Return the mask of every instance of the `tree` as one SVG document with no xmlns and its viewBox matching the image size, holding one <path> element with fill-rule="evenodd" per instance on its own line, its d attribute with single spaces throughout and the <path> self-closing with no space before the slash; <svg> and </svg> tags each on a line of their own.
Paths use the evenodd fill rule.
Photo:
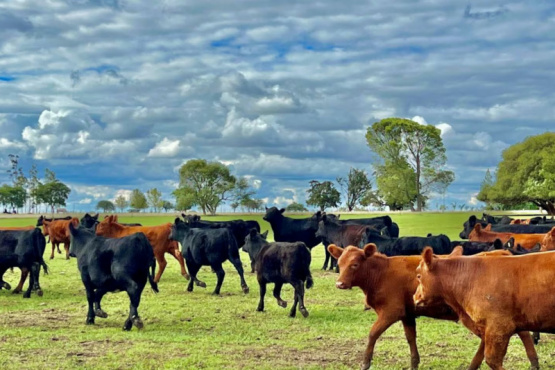
<svg viewBox="0 0 555 370">
<path fill-rule="evenodd" d="M 0 204 L 7 206 L 18 208 L 23 207 L 27 199 L 27 193 L 25 189 L 21 186 L 10 186 L 5 184 L 0 187 Z"/>
<path fill-rule="evenodd" d="M 555 215 L 555 132 L 550 132 L 530 137 L 525 140 L 506 149 L 502 155 L 502 159 L 497 168 L 495 182 L 485 194 L 487 200 L 507 206 L 515 206 L 522 203 L 531 202 L 543 209 L 550 215 Z"/>
<path fill-rule="evenodd" d="M 120 209 L 120 212 L 123 212 L 125 208 L 127 208 L 129 204 L 129 203 L 123 195 L 119 195 L 115 200 L 114 202 L 116 207 Z"/>
<path fill-rule="evenodd" d="M 173 191 L 172 194 L 176 199 L 175 210 L 180 211 L 186 211 L 191 209 L 195 204 L 192 193 L 188 193 L 187 189 L 181 188 Z"/>
<path fill-rule="evenodd" d="M 415 176 L 414 172 L 408 163 L 400 157 L 395 163 L 387 161 L 384 165 L 375 165 L 376 184 L 378 189 L 376 192 L 368 192 L 361 201 L 361 205 L 368 206 L 372 204 L 379 207 L 388 206 L 390 210 L 401 210 L 409 208 L 413 209 L 413 205 L 416 200 Z"/>
<path fill-rule="evenodd" d="M 48 183 L 49 183 L 57 181 L 55 173 L 47 168 L 45 170 L 45 182 Z"/>
<path fill-rule="evenodd" d="M 71 189 L 67 185 L 57 180 L 52 181 L 44 184 L 39 184 L 36 191 L 36 196 L 39 203 L 45 203 L 51 207 L 51 212 L 54 213 L 54 207 L 66 206 L 66 201 L 69 196 Z"/>
<path fill-rule="evenodd" d="M 35 164 L 34 163 L 29 171 L 29 175 L 27 184 L 29 192 L 29 196 L 31 200 L 31 204 L 30 208 L 33 209 L 37 206 L 38 206 L 40 202 L 38 200 L 36 195 L 36 191 L 38 187 L 41 183 L 38 177 L 38 172 L 37 168 Z"/>
<path fill-rule="evenodd" d="M 147 200 L 144 194 L 138 189 L 134 189 L 131 194 L 129 203 L 131 207 L 138 210 L 139 212 L 144 209 L 148 208 L 148 205 Z"/>
<path fill-rule="evenodd" d="M 438 181 L 445 181 L 451 178 L 454 179 L 454 172 L 442 169 L 446 162 L 445 150 L 441 137 L 441 131 L 432 125 L 421 125 L 411 120 L 399 118 L 387 118 L 375 123 L 367 130 L 366 138 L 369 146 L 385 166 L 390 166 L 405 162 L 414 173 L 413 184 L 406 185 L 414 188 L 416 195 L 416 210 L 420 211 L 424 208 L 427 195 Z"/>
<path fill-rule="evenodd" d="M 484 179 L 481 184 L 480 191 L 477 196 L 477 199 L 485 203 L 486 203 L 486 209 L 490 209 L 492 206 L 492 201 L 489 196 L 489 194 L 494 184 L 495 183 L 492 175 L 489 169 L 486 172 Z"/>
<path fill-rule="evenodd" d="M 286 207 L 286 211 L 289 212 L 308 212 L 308 210 L 303 204 L 295 202 L 293 202 Z"/>
<path fill-rule="evenodd" d="M 180 186 L 177 190 L 173 192 L 179 207 L 197 205 L 202 209 L 203 213 L 210 212 L 210 214 L 215 214 L 218 206 L 223 202 L 229 198 L 230 193 L 236 186 L 237 180 L 230 172 L 229 168 L 219 162 L 208 162 L 202 159 L 193 159 L 184 164 L 180 169 Z"/>
<path fill-rule="evenodd" d="M 370 181 L 365 171 L 354 168 L 351 168 L 347 178 L 338 177 L 337 180 L 338 183 L 344 192 L 346 197 L 346 205 L 349 211 L 352 211 L 368 192 L 371 191 L 372 186 Z"/>
<path fill-rule="evenodd" d="M 166 200 L 163 200 L 161 209 L 162 208 L 167 212 L 172 209 L 174 209 L 174 207 L 172 203 Z"/>
<path fill-rule="evenodd" d="M 12 181 L 14 187 L 25 187 L 27 183 L 27 179 L 24 174 L 22 169 L 19 165 L 19 156 L 17 155 L 10 154 L 8 155 L 10 163 L 10 169 L 7 170 L 8 174 Z"/>
<path fill-rule="evenodd" d="M 253 199 L 249 197 L 250 198 L 244 198 L 241 203 L 241 206 L 246 208 L 249 212 L 259 210 L 264 206 L 264 201 L 261 199 Z"/>
<path fill-rule="evenodd" d="M 310 187 L 307 191 L 309 197 L 306 203 L 309 205 L 313 205 L 319 207 L 322 212 L 329 207 L 337 207 L 340 202 L 340 194 L 331 181 L 319 182 L 313 179 L 310 183 Z"/>
<path fill-rule="evenodd" d="M 146 195 L 148 202 L 149 206 L 154 209 L 154 212 L 157 213 L 159 212 L 163 205 L 163 200 L 161 199 L 162 195 L 160 191 L 156 188 L 152 188 L 147 191 Z"/>
<path fill-rule="evenodd" d="M 96 208 L 97 210 L 102 209 L 104 213 L 112 211 L 115 211 L 115 204 L 108 200 L 102 200 L 97 203 Z"/>
</svg>

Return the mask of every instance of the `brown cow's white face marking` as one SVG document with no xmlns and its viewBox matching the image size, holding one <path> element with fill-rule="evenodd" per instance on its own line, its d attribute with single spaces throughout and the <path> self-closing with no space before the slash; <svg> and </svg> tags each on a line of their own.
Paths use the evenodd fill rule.
<svg viewBox="0 0 555 370">
<path fill-rule="evenodd" d="M 419 265 L 416 270 L 419 284 L 413 297 L 414 302 L 417 307 L 424 307 L 433 305 L 441 302 L 444 300 L 439 296 L 437 295 L 437 291 L 435 281 L 435 277 L 430 272 L 428 267 L 424 261 L 421 261 Z"/>
</svg>

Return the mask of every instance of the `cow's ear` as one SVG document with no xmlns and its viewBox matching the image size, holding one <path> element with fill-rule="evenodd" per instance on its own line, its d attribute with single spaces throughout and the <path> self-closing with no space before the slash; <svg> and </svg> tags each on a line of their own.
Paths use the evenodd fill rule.
<svg viewBox="0 0 555 370">
<path fill-rule="evenodd" d="M 341 248 L 333 244 L 330 244 L 327 249 L 328 249 L 329 253 L 336 259 L 339 259 L 343 252 L 343 248 Z"/>
<path fill-rule="evenodd" d="M 115 222 L 119 222 L 118 216 L 116 215 L 113 216 L 113 221 Z"/>
<path fill-rule="evenodd" d="M 253 228 L 249 231 L 249 235 L 252 237 L 256 236 L 257 232 L 257 230 Z"/>
<path fill-rule="evenodd" d="M 449 257 L 457 257 L 462 256 L 464 251 L 462 246 L 459 245 L 458 247 L 457 245 L 449 255 Z"/>
<path fill-rule="evenodd" d="M 268 209 L 268 207 L 266 205 L 265 208 L 266 212 Z"/>
<path fill-rule="evenodd" d="M 265 239 L 267 239 L 268 234 L 268 230 L 265 231 L 265 232 L 260 235 Z"/>
<path fill-rule="evenodd" d="M 174 224 L 184 223 L 183 222 L 178 216 L 176 219 L 175 217 Z"/>
<path fill-rule="evenodd" d="M 432 248 L 428 246 L 423 250 L 422 257 L 423 260 L 429 269 L 433 268 L 432 267 L 433 257 L 433 252 Z"/>
<path fill-rule="evenodd" d="M 491 231 L 492 227 L 492 224 L 488 224 L 484 229 L 486 231 Z"/>
<path fill-rule="evenodd" d="M 377 248 L 376 244 L 372 243 L 368 243 L 370 244 L 366 244 L 363 248 L 365 255 L 368 258 L 372 256 L 377 252 Z"/>
<path fill-rule="evenodd" d="M 323 215 L 321 220 L 325 223 L 325 221 L 326 223 L 328 219 L 327 215 Z"/>
<path fill-rule="evenodd" d="M 469 223 L 470 227 L 471 227 L 476 224 L 477 219 L 476 216 L 473 215 L 469 217 Z"/>
<path fill-rule="evenodd" d="M 71 225 L 75 228 L 77 228 L 80 222 L 79 219 L 75 218 L 72 218 L 70 222 L 70 226 Z"/>
<path fill-rule="evenodd" d="M 482 228 L 480 223 L 477 223 L 476 226 L 475 224 L 473 229 L 478 232 L 481 231 Z"/>
<path fill-rule="evenodd" d="M 555 236 L 555 227 L 554 227 L 548 232 L 553 236 Z"/>
<path fill-rule="evenodd" d="M 99 213 L 98 213 L 94 216 L 91 217 L 94 218 L 96 221 L 99 217 Z"/>
<path fill-rule="evenodd" d="M 342 214 L 337 214 L 336 218 L 339 219 L 340 219 L 341 215 Z"/>
<path fill-rule="evenodd" d="M 285 212 L 285 208 L 283 208 L 278 211 L 282 214 Z"/>
</svg>

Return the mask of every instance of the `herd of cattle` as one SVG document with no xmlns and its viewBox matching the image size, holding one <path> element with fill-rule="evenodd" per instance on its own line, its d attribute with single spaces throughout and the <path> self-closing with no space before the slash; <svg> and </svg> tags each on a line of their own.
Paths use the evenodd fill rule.
<svg viewBox="0 0 555 370">
<path fill-rule="evenodd" d="M 49 219 L 41 216 L 35 225 L 24 227 L 0 227 L 0 289 L 12 289 L 2 278 L 8 268 L 19 267 L 22 275 L 14 293 L 20 293 L 28 276 L 30 284 L 23 296 L 28 299 L 33 291 L 42 296 L 39 279 L 41 266 L 46 274 L 48 269 L 43 258 L 47 236 L 52 246 L 50 259 L 63 243 L 66 259 L 75 256 L 86 292 L 89 307 L 86 322 L 93 325 L 96 317 L 107 318 L 100 301 L 107 292 L 126 291 L 130 299 L 130 311 L 124 325 L 125 330 L 144 327 L 137 310 L 147 280 L 155 293 L 167 263 L 164 254 L 169 253 L 179 262 L 182 276 L 189 281 L 187 290 L 192 291 L 194 286 L 207 287 L 197 274 L 202 266 L 210 266 L 218 278 L 214 293 L 219 295 L 225 275 L 222 265 L 228 259 L 238 272 L 243 293 L 249 293 L 239 252 L 242 248 L 249 255 L 251 272 L 255 273 L 259 284 L 260 298 L 257 310 L 263 311 L 267 283 L 275 283 L 273 294 L 280 307 L 288 306 L 281 296 L 282 284 L 292 284 L 295 298 L 289 315 L 295 317 L 297 310 L 306 318 L 309 314 L 304 304 L 304 294 L 313 284 L 310 268 L 312 248 L 323 243 L 326 254 L 323 270 L 335 268 L 339 273 L 336 287 L 342 290 L 359 286 L 366 296 L 365 307 L 375 309 L 378 317 L 371 330 L 362 368 L 370 368 L 375 342 L 394 322 L 401 321 L 410 347 L 412 368 L 418 368 L 419 356 L 416 344 L 416 317 L 423 316 L 462 322 L 470 331 L 481 338 L 481 344 L 469 368 L 477 369 L 484 360 L 492 369 L 501 369 L 509 338 L 514 332 L 520 336 L 532 367 L 539 368 L 534 344 L 539 338 L 538 332 L 555 332 L 555 297 L 549 294 L 555 273 L 555 252 L 535 253 L 555 250 L 555 221 L 540 217 L 527 220 L 494 217 L 484 214 L 481 220 L 472 215 L 464 224 L 460 237 L 469 241 L 452 241 L 445 235 L 418 237 L 399 237 L 399 226 L 388 216 L 360 219 L 341 220 L 339 216 L 318 212 L 307 218 L 290 218 L 283 215 L 285 209 L 267 208 L 264 218 L 271 226 L 275 242 L 268 242 L 257 221 L 237 220 L 213 222 L 201 220 L 199 216 L 183 214 L 172 222 L 154 226 L 120 223 L 115 215 L 106 216 L 101 222 L 98 215 L 75 218 Z"/>
</svg>

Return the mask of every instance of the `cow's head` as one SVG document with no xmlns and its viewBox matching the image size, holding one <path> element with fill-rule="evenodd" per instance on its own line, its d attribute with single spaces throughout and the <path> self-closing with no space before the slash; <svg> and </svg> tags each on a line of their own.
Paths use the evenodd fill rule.
<svg viewBox="0 0 555 370">
<path fill-rule="evenodd" d="M 80 223 L 81 225 L 85 227 L 90 229 L 94 229 L 96 224 L 98 223 L 99 214 L 92 216 L 87 213 L 81 218 Z"/>
<path fill-rule="evenodd" d="M 419 284 L 413 298 L 416 306 L 421 307 L 433 305 L 443 300 L 440 295 L 440 291 L 441 283 L 434 273 L 434 269 L 437 258 L 433 253 L 432 247 L 426 247 L 422 254 L 422 259 L 416 271 Z"/>
<path fill-rule="evenodd" d="M 113 215 L 110 215 L 100 222 L 96 227 L 96 234 L 100 236 L 107 236 L 111 235 L 113 228 L 114 224 L 118 223 L 117 222 L 117 217 Z"/>
<path fill-rule="evenodd" d="M 245 238 L 245 243 L 242 250 L 246 251 L 253 260 L 256 259 L 262 248 L 263 247 L 268 244 L 267 240 L 268 230 L 261 234 L 257 230 L 253 228 Z"/>
<path fill-rule="evenodd" d="M 326 227 L 330 222 L 330 220 L 327 215 L 323 214 L 321 221 L 318 222 L 318 228 L 315 234 L 316 237 L 322 239 L 326 237 L 327 235 L 327 231 Z"/>
<path fill-rule="evenodd" d="M 270 222 L 270 223 L 283 217 L 283 213 L 285 212 L 285 208 L 279 209 L 275 207 L 271 207 L 270 209 L 266 208 L 266 212 L 263 218 L 265 221 Z"/>
<path fill-rule="evenodd" d="M 46 236 L 50 235 L 49 228 L 52 222 L 53 221 L 42 220 L 41 223 L 43 227 L 43 234 Z"/>
<path fill-rule="evenodd" d="M 555 250 L 555 227 L 553 227 L 550 231 L 546 233 L 541 243 L 541 251 L 548 251 Z"/>
<path fill-rule="evenodd" d="M 354 286 L 358 286 L 367 279 L 365 265 L 370 258 L 386 258 L 377 252 L 377 248 L 375 244 L 366 244 L 363 249 L 353 246 L 349 246 L 344 249 L 332 244 L 328 246 L 328 250 L 333 257 L 337 259 L 340 273 L 336 283 L 336 288 L 341 289 L 350 289 Z"/>
</svg>

